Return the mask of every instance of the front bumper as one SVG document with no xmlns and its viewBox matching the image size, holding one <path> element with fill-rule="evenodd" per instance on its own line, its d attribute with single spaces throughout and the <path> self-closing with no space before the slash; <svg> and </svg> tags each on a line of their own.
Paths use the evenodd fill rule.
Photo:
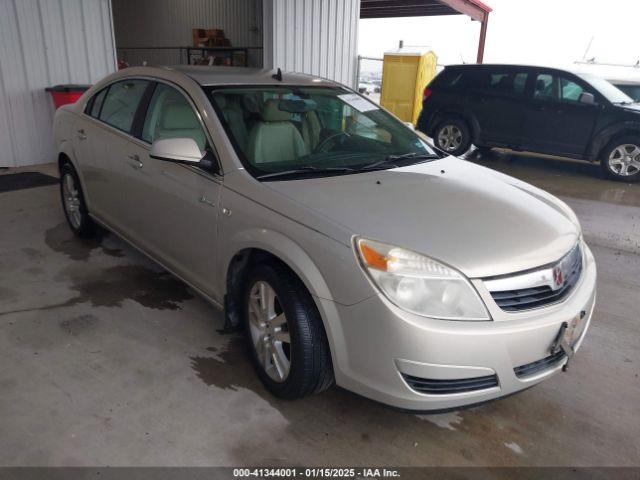
<svg viewBox="0 0 640 480">
<path fill-rule="evenodd" d="M 493 320 L 486 322 L 452 321 L 434 320 L 405 312 L 378 295 L 351 306 L 332 304 L 320 308 L 330 310 L 338 317 L 331 336 L 334 349 L 334 366 L 337 384 L 364 396 L 399 408 L 424 411 L 446 409 L 484 402 L 523 390 L 559 372 L 566 361 L 566 357 L 526 375 L 516 375 L 515 369 L 549 357 L 551 347 L 563 323 L 583 314 L 575 338 L 574 351 L 580 347 L 592 317 L 596 293 L 596 266 L 591 252 L 585 244 L 583 254 L 584 269 L 581 277 L 570 295 L 559 304 L 524 312 L 510 313 L 500 310 L 484 287 L 481 280 L 473 281 L 490 312 Z M 439 385 L 442 381 L 494 376 L 498 377 L 496 385 L 475 390 L 444 394 L 421 393 L 410 387 L 407 378 L 427 379 Z"/>
</svg>

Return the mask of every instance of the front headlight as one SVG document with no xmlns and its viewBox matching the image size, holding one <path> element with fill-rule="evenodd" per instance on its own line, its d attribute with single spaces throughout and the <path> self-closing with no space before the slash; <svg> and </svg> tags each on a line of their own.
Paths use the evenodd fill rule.
<svg viewBox="0 0 640 480">
<path fill-rule="evenodd" d="M 430 258 L 412 251 L 370 240 L 357 238 L 355 242 L 355 249 L 360 262 L 372 281 L 391 302 L 402 309 L 419 315 L 433 318 L 453 320 L 474 320 L 478 321 L 491 320 L 482 301 L 469 281 L 459 272 Z"/>
</svg>

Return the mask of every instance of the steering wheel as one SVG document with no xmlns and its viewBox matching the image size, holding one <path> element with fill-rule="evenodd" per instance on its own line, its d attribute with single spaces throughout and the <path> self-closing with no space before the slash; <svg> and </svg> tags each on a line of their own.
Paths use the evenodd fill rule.
<svg viewBox="0 0 640 480">
<path fill-rule="evenodd" d="M 342 131 L 337 133 L 333 134 L 326 138 L 322 141 L 313 149 L 312 153 L 322 152 L 324 147 L 331 142 L 336 142 L 337 138 L 343 137 L 350 138 L 352 135 L 347 132 Z"/>
</svg>

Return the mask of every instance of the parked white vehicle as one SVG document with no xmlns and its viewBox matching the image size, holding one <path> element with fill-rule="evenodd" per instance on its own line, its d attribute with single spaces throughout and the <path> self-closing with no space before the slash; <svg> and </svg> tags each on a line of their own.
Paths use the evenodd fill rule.
<svg viewBox="0 0 640 480">
<path fill-rule="evenodd" d="M 564 202 L 532 186 L 483 167 L 437 153 L 424 139 L 377 105 L 341 85 L 310 76 L 245 69 L 199 67 L 129 68 L 100 81 L 74 105 L 60 109 L 55 116 L 55 139 L 59 152 L 62 200 L 71 229 L 82 238 L 92 234 L 95 222 L 112 230 L 192 286 L 215 305 L 225 308 L 228 323 L 245 329 L 258 375 L 270 392 L 289 399 L 324 390 L 334 383 L 372 399 L 406 409 L 431 411 L 487 401 L 525 389 L 559 372 L 583 341 L 595 303 L 596 265 L 573 212 Z"/>
</svg>

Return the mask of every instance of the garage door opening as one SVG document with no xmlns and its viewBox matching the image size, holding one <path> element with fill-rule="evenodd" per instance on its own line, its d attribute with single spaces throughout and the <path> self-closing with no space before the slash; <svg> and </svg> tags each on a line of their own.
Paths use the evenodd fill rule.
<svg viewBox="0 0 640 480">
<path fill-rule="evenodd" d="M 119 68 L 147 65 L 216 65 L 250 67 L 263 67 L 263 0 L 189 0 L 185 1 L 171 0 L 140 0 L 133 2 L 126 0 L 112 0 L 114 33 Z"/>
</svg>

